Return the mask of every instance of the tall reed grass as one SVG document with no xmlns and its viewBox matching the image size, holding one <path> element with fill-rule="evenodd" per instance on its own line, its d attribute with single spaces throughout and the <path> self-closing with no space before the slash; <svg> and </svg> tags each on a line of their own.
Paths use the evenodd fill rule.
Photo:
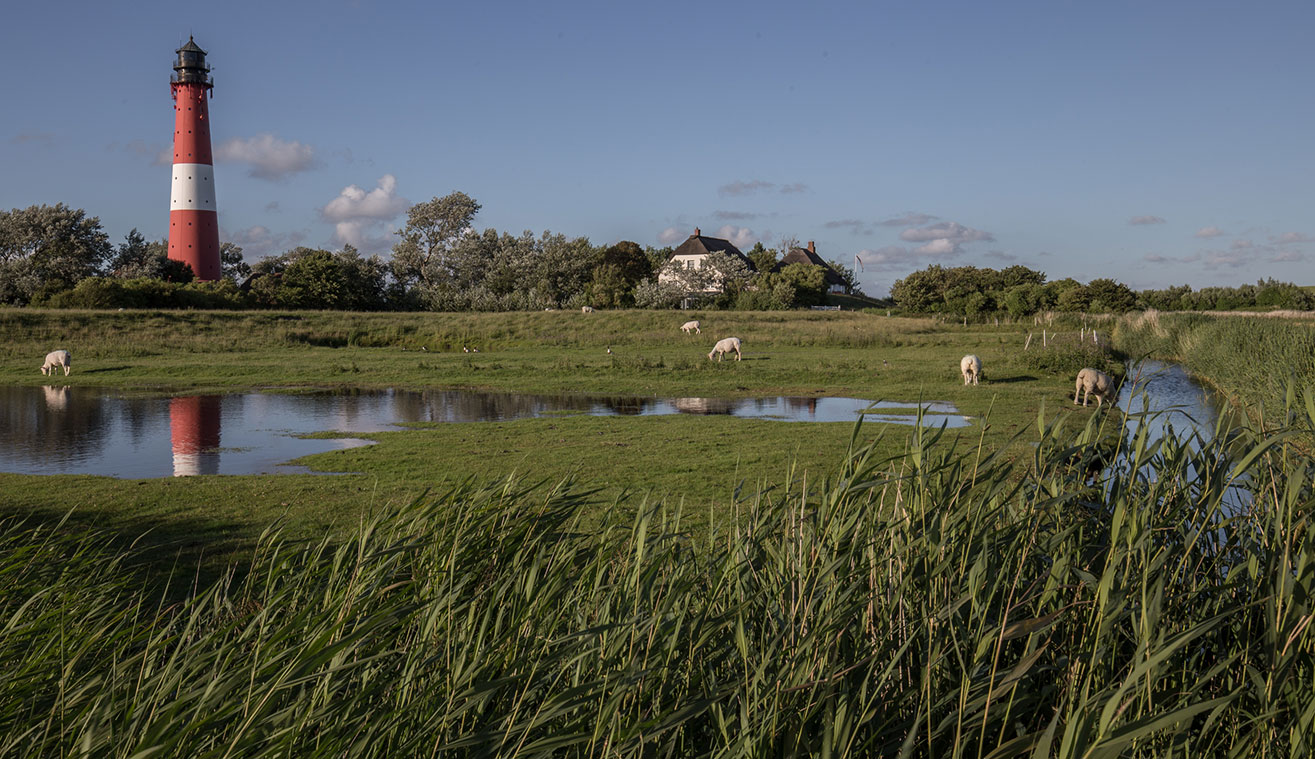
<svg viewBox="0 0 1315 759">
<path fill-rule="evenodd" d="M 917 427 L 904 454 L 884 460 L 855 440 L 837 476 L 816 481 L 800 473 L 773 489 L 735 491 L 733 527 L 689 530 L 679 503 L 607 504 L 576 483 L 464 485 L 367 518 L 346 540 L 304 547 L 269 532 L 243 572 L 167 606 L 131 581 L 126 556 L 95 536 L 11 521 L 0 524 L 0 656 L 0 755 L 253 757 L 276 756 L 934 756 L 938 757 L 1309 756 L 1315 743 L 1314 541 L 1315 461 L 1284 444 L 1293 431 L 1239 429 L 1211 440 L 1153 439 L 1123 431 L 1117 415 L 1096 414 L 1079 430 L 1040 419 L 1033 460 L 1014 462 Z M 1086 465 L 1110 438 L 1120 441 L 1118 463 L 1103 469 Z M 1230 487 L 1249 492 L 1247 507 L 1230 506 Z M 1292 421 L 1315 428 L 1315 410 Z"/>
</svg>

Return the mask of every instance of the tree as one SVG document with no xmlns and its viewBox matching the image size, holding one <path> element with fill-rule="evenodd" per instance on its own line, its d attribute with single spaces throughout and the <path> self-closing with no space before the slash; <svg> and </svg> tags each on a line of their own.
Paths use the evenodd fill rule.
<svg viewBox="0 0 1315 759">
<path fill-rule="evenodd" d="M 97 217 L 87 217 L 84 210 L 69 208 L 61 203 L 54 206 L 42 205 L 0 213 L 0 303 L 26 304 L 40 292 L 51 293 L 71 288 L 81 280 L 99 273 L 114 251 Z"/>
<path fill-rule="evenodd" d="M 761 272 L 769 272 L 774 269 L 778 259 L 776 250 L 766 248 L 761 242 L 757 242 L 753 247 L 746 255 L 752 263 L 756 271 Z"/>
<path fill-rule="evenodd" d="M 168 258 L 167 252 L 168 248 L 167 239 L 148 243 L 134 227 L 125 237 L 125 242 L 121 243 L 108 267 L 110 276 L 120 279 L 153 279 L 184 284 L 194 281 L 194 272 L 188 263 Z"/>
<path fill-rule="evenodd" d="M 619 273 L 632 287 L 639 282 L 653 274 L 654 269 L 651 262 L 643 249 L 637 243 L 630 241 L 621 241 L 609 247 L 602 252 L 599 264 L 604 266 L 611 265 L 617 267 Z"/>
<path fill-rule="evenodd" d="M 793 263 L 780 270 L 779 278 L 793 289 L 794 295 L 788 307 L 806 307 L 825 304 L 827 289 L 824 269 L 819 266 L 803 263 Z"/>
<path fill-rule="evenodd" d="M 1134 309 L 1137 304 L 1136 295 L 1125 285 L 1109 278 L 1101 278 L 1090 281 L 1087 286 L 1087 293 L 1090 301 L 1089 306 L 1091 310 L 1100 312 L 1113 313 L 1123 313 Z"/>
<path fill-rule="evenodd" d="M 1041 285 L 1045 283 L 1046 276 L 1044 272 L 1037 271 L 1021 265 L 1012 265 L 998 272 L 998 289 L 1005 290 L 1021 285 Z"/>
<path fill-rule="evenodd" d="M 895 281 L 891 287 L 891 297 L 899 308 L 918 313 L 933 312 L 943 307 L 945 290 L 947 285 L 947 270 L 936 263 L 923 270 L 914 272 L 902 279 Z"/>
<path fill-rule="evenodd" d="M 453 277 L 453 262 L 450 255 L 457 241 L 466 234 L 481 207 L 479 203 L 460 191 L 410 207 L 406 226 L 398 232 L 402 239 L 394 246 L 392 264 L 393 274 L 401 282 L 407 285 L 419 283 L 426 287 L 432 287 Z"/>
<path fill-rule="evenodd" d="M 325 250 L 300 247 L 276 257 L 268 257 L 257 262 L 253 269 L 251 292 L 256 301 L 262 305 L 273 307 L 309 309 L 378 310 L 387 306 L 386 289 L 387 267 L 379 257 L 364 258 L 349 244 L 341 251 L 332 253 Z"/>
<path fill-rule="evenodd" d="M 244 261 L 243 248 L 231 242 L 223 242 L 220 246 L 221 270 L 221 277 L 239 284 L 252 274 L 252 267 Z"/>
</svg>

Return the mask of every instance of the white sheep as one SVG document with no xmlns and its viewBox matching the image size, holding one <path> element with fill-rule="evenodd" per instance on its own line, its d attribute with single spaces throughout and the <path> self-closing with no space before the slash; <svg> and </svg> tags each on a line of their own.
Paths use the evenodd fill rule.
<svg viewBox="0 0 1315 759">
<path fill-rule="evenodd" d="M 737 337 L 728 337 L 717 342 L 712 350 L 708 355 L 709 361 L 715 357 L 720 363 L 722 356 L 731 352 L 735 352 L 737 361 L 741 360 L 741 340 Z"/>
<path fill-rule="evenodd" d="M 582 313 L 592 313 L 596 310 L 593 307 L 586 305 L 581 308 Z"/>
<path fill-rule="evenodd" d="M 977 385 L 982 373 L 982 369 L 981 362 L 978 356 L 970 354 L 965 356 L 961 359 L 960 366 L 961 373 L 963 377 L 965 385 Z"/>
<path fill-rule="evenodd" d="M 692 320 L 685 323 L 680 327 L 687 334 L 692 332 L 701 334 L 700 322 L 696 320 Z"/>
<path fill-rule="evenodd" d="M 1080 370 L 1076 377 L 1074 403 L 1078 404 L 1078 395 L 1082 394 L 1084 407 L 1088 405 L 1088 395 L 1095 395 L 1100 407 L 1105 399 L 1113 400 L 1114 381 L 1109 375 L 1099 370 L 1089 367 Z"/>
<path fill-rule="evenodd" d="M 57 367 L 63 366 L 64 371 L 64 375 L 67 376 L 71 369 L 71 358 L 69 352 L 65 350 L 56 350 L 47 354 L 44 365 L 41 368 L 43 375 L 53 375 Z"/>
</svg>

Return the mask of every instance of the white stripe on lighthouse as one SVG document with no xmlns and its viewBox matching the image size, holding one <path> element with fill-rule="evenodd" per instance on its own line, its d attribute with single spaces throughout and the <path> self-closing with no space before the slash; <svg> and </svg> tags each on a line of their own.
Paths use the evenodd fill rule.
<svg viewBox="0 0 1315 759">
<path fill-rule="evenodd" d="M 213 166 L 205 164 L 187 163 L 175 163 L 173 167 L 170 210 L 202 210 L 217 211 L 214 185 Z"/>
</svg>

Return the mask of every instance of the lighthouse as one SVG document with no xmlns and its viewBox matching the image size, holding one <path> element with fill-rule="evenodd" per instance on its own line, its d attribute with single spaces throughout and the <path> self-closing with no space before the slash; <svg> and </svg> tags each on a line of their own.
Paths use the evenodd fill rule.
<svg viewBox="0 0 1315 759">
<path fill-rule="evenodd" d="M 197 280 L 210 281 L 220 279 L 221 272 L 216 200 L 207 98 L 213 84 L 205 58 L 206 54 L 190 36 L 188 42 L 178 49 L 171 86 L 175 110 L 175 125 L 170 210 L 168 258 L 189 264 Z"/>
</svg>

